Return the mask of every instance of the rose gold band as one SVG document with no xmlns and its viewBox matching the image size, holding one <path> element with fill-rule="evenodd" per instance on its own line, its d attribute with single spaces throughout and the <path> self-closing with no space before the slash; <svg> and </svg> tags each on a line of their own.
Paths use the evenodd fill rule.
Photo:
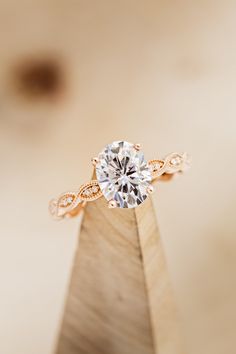
<svg viewBox="0 0 236 354">
<path fill-rule="evenodd" d="M 56 199 L 51 200 L 49 204 L 49 210 L 51 215 L 56 219 L 61 219 L 65 217 L 71 217 L 79 214 L 79 213 L 83 208 L 86 202 L 93 201 L 101 197 L 103 194 L 100 188 L 98 181 L 95 179 L 87 183 L 82 185 L 78 190 L 74 191 L 69 191 L 62 194 Z M 150 167 L 152 175 L 152 183 L 159 179 L 167 180 L 175 174 L 183 171 L 189 166 L 190 160 L 189 156 L 185 153 L 180 154 L 178 153 L 171 153 L 163 159 L 159 159 L 151 160 L 147 163 Z M 150 194 L 153 190 L 150 188 Z"/>
</svg>

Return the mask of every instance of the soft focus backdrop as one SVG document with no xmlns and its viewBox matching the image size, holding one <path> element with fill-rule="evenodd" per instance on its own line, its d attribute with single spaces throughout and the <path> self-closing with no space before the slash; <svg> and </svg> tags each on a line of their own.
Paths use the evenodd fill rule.
<svg viewBox="0 0 236 354">
<path fill-rule="evenodd" d="M 78 1 L 0 0 L 0 159 L 1 163 L 0 186 L 1 197 L 0 250 L 0 352 L 4 354 L 51 354 L 54 346 L 77 238 L 79 219 L 56 223 L 51 220 L 47 210 L 48 200 L 62 191 L 75 188 L 89 179 L 91 172 L 90 158 L 98 153 L 105 144 L 119 138 L 142 143 L 147 158 L 160 157 L 171 151 L 187 151 L 193 156 L 193 167 L 188 173 L 170 183 L 158 183 L 154 197 L 160 227 L 182 324 L 182 331 L 188 354 L 235 354 L 236 299 L 235 178 L 236 125 L 235 121 L 236 109 L 235 97 L 236 87 L 236 2 L 232 0 L 169 0 L 124 0 Z"/>
</svg>

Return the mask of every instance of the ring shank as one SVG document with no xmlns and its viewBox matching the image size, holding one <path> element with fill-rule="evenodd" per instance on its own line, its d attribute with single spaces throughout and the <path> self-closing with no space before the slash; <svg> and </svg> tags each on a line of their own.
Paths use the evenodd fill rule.
<svg viewBox="0 0 236 354">
<path fill-rule="evenodd" d="M 67 217 L 73 217 L 78 215 L 83 209 L 87 201 L 93 201 L 99 198 L 103 195 L 98 182 L 96 179 L 92 179 L 89 183 L 82 185 L 78 191 L 68 192 L 62 194 L 58 199 L 54 199 L 50 202 L 49 206 L 49 210 L 52 216 L 56 219 L 61 219 Z M 178 153 L 171 153 L 163 159 L 159 159 L 153 160 L 148 161 L 148 165 L 151 171 L 152 175 L 152 184 L 159 180 L 164 181 L 168 181 L 172 179 L 174 175 L 181 173 L 190 166 L 190 157 L 185 153 L 180 154 Z"/>
</svg>

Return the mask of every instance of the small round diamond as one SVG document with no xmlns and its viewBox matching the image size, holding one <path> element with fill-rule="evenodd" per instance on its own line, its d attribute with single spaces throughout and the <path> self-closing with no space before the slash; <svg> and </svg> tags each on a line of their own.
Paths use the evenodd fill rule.
<svg viewBox="0 0 236 354">
<path fill-rule="evenodd" d="M 96 166 L 96 173 L 99 184 L 105 198 L 110 201 L 115 200 L 117 207 L 124 208 L 132 208 L 137 206 L 143 202 L 148 196 L 148 188 L 150 185 L 152 178 L 150 169 L 144 158 L 143 153 L 137 150 L 133 144 L 123 141 L 116 141 L 111 144 L 106 146 L 104 150 L 99 154 Z"/>
<path fill-rule="evenodd" d="M 95 193 L 97 193 L 99 189 L 97 186 L 93 186 L 92 188 L 92 192 Z"/>
<path fill-rule="evenodd" d="M 180 156 L 175 156 L 177 157 L 172 158 L 170 162 L 172 165 L 177 166 L 181 163 L 181 159 Z"/>
</svg>

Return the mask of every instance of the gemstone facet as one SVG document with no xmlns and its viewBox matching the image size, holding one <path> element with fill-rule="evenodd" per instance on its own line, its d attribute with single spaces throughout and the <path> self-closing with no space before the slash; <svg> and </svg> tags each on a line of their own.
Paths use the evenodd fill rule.
<svg viewBox="0 0 236 354">
<path fill-rule="evenodd" d="M 99 154 L 96 166 L 96 173 L 99 184 L 105 198 L 109 201 L 114 200 L 116 203 L 117 207 L 124 208 L 132 208 L 137 206 L 143 202 L 148 196 L 148 186 L 150 186 L 152 178 L 150 168 L 145 160 L 142 152 L 137 150 L 133 144 L 123 141 L 117 141 L 106 146 L 103 151 Z"/>
</svg>

